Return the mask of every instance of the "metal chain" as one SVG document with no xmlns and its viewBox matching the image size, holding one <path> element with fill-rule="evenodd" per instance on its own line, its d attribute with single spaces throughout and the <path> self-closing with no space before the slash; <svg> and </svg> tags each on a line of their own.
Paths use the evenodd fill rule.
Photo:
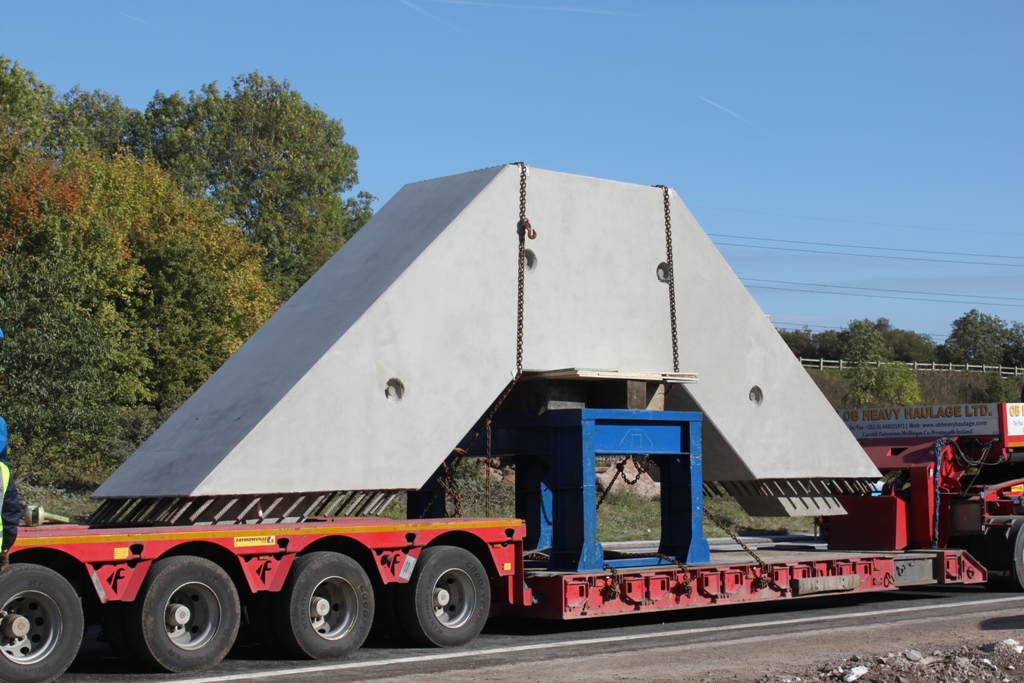
<svg viewBox="0 0 1024 683">
<path fill-rule="evenodd" d="M 682 574 L 682 579 L 680 583 L 683 593 L 689 597 L 692 593 L 692 580 L 690 579 L 688 566 L 677 558 L 659 553 L 633 553 L 618 551 L 607 551 L 606 555 L 614 554 L 615 559 L 621 558 L 626 559 L 641 559 L 656 558 L 668 563 L 676 565 Z M 617 571 L 611 565 L 604 563 L 604 568 L 612 573 L 612 579 L 617 582 L 619 575 Z M 617 591 L 614 596 L 617 597 Z"/>
<path fill-rule="evenodd" d="M 628 455 L 615 465 L 616 472 L 608 486 L 605 488 L 597 502 L 596 509 L 600 509 L 604 501 L 611 491 L 614 485 L 620 476 L 627 485 L 632 486 L 636 485 L 640 480 L 642 475 L 647 473 L 653 462 L 648 455 L 640 461 L 635 460 L 632 455 Z M 624 471 L 625 463 L 633 458 L 637 471 L 637 475 L 631 482 Z"/>
<path fill-rule="evenodd" d="M 707 517 L 724 531 L 748 554 L 757 562 L 760 570 L 760 576 L 756 578 L 753 583 L 754 587 L 758 589 L 768 588 L 771 582 L 770 573 L 770 567 L 730 529 L 728 525 L 723 522 L 706 507 L 703 514 Z"/>
<path fill-rule="evenodd" d="M 442 491 L 448 494 L 455 504 L 455 517 L 462 517 L 463 507 L 455 479 L 455 472 L 468 452 L 483 432 L 487 435 L 485 461 L 486 465 L 485 482 L 485 517 L 490 515 L 490 462 L 492 450 L 492 419 L 519 381 L 523 371 L 525 279 L 526 261 L 525 241 L 527 237 L 532 240 L 538 235 L 526 215 L 526 207 L 528 166 L 523 162 L 514 162 L 520 169 L 519 219 L 517 223 L 518 243 L 518 271 L 516 355 L 516 370 L 515 375 L 498 398 L 492 405 L 481 424 L 464 447 L 452 449 L 456 456 L 451 465 L 443 463 L 442 471 L 437 480 L 439 486 L 431 500 L 421 513 L 421 517 L 425 516 L 426 512 L 435 502 Z"/>
<path fill-rule="evenodd" d="M 620 590 L 619 586 L 620 582 L 620 573 L 612 566 L 604 562 L 603 568 L 611 574 L 611 586 L 606 587 L 607 599 L 612 600 L 617 599 L 620 594 Z"/>
<path fill-rule="evenodd" d="M 670 315 L 673 362 L 673 372 L 679 373 L 678 337 L 677 326 L 676 303 L 674 280 L 674 266 L 671 224 L 670 189 L 664 185 L 654 185 L 654 187 L 661 188 L 663 193 L 664 216 L 665 220 L 667 278 L 669 289 Z"/>
</svg>

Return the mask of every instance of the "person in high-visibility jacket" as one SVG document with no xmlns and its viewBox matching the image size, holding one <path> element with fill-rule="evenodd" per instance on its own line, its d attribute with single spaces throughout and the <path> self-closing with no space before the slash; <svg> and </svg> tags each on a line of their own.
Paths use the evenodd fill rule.
<svg viewBox="0 0 1024 683">
<path fill-rule="evenodd" d="M 9 551 L 16 541 L 19 522 L 22 514 L 18 491 L 11 474 L 7 460 L 8 450 L 7 425 L 5 420 L 0 416 L 0 486 L 2 486 L 2 506 L 0 506 L 0 533 L 2 540 L 0 547 L 0 572 L 9 565 Z M 3 333 L 0 329 L 0 348 L 3 343 Z"/>
</svg>

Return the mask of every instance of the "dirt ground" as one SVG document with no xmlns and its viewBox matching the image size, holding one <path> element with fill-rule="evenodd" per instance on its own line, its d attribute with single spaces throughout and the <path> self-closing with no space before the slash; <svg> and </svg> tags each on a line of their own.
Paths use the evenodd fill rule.
<svg viewBox="0 0 1024 683">
<path fill-rule="evenodd" d="M 449 683 L 485 681 L 500 683 L 567 683 L 571 681 L 719 682 L 796 683 L 857 680 L 866 683 L 968 683 L 1024 681 L 1024 656 L 1004 640 L 1010 639 L 1024 643 L 1024 616 L 1018 608 L 956 618 L 946 616 L 884 621 L 879 623 L 796 633 L 745 633 L 743 637 L 724 639 L 717 642 L 620 649 L 603 653 L 561 653 L 558 657 L 526 661 L 512 656 L 500 664 L 463 669 L 454 668 L 434 674 L 388 677 L 393 681 L 443 680 Z"/>
</svg>

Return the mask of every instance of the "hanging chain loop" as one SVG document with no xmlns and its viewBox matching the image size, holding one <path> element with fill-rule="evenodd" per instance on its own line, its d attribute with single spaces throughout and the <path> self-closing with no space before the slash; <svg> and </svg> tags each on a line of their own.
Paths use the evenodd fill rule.
<svg viewBox="0 0 1024 683">
<path fill-rule="evenodd" d="M 612 489 L 617 480 L 621 477 L 624 482 L 629 486 L 635 486 L 641 479 L 642 475 L 646 474 L 652 465 L 654 464 L 649 455 L 645 455 L 642 459 L 638 460 L 632 455 L 628 455 L 613 466 L 616 471 L 612 479 L 602 492 L 601 497 L 598 499 L 596 507 L 599 510 Z M 626 463 L 632 460 L 637 471 L 636 476 L 631 480 L 625 472 Z"/>
<path fill-rule="evenodd" d="M 464 446 L 453 449 L 454 461 L 443 463 L 437 479 L 438 486 L 431 500 L 419 516 L 423 517 L 443 491 L 451 498 L 455 506 L 454 517 L 463 517 L 463 503 L 458 491 L 455 475 L 459 465 L 482 434 L 486 431 L 485 474 L 485 516 L 490 516 L 491 494 L 492 419 L 508 397 L 522 376 L 523 370 L 526 253 L 525 238 L 535 239 L 537 235 L 526 214 L 528 166 L 523 162 L 514 162 L 520 169 L 519 207 L 519 219 L 517 223 L 518 249 L 516 358 L 516 370 L 512 379 L 491 407 L 477 429 Z"/>
</svg>

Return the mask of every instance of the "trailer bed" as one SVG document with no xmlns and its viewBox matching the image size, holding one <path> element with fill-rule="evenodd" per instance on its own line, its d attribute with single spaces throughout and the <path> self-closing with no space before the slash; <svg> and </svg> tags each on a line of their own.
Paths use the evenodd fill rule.
<svg viewBox="0 0 1024 683">
<path fill-rule="evenodd" d="M 543 560 L 527 560 L 524 571 L 529 600 L 502 611 L 516 615 L 565 620 L 663 610 L 682 609 L 743 602 L 783 600 L 827 593 L 860 593 L 888 591 L 907 586 L 984 583 L 987 579 L 985 567 L 963 550 L 945 549 L 907 552 L 831 551 L 816 543 L 771 543 L 752 547 L 757 560 L 741 548 L 713 544 L 709 564 L 687 566 L 656 555 L 656 546 L 629 545 L 626 551 L 615 549 L 616 544 L 606 545 L 606 556 L 612 558 L 602 572 L 553 572 L 543 568 Z"/>
</svg>

